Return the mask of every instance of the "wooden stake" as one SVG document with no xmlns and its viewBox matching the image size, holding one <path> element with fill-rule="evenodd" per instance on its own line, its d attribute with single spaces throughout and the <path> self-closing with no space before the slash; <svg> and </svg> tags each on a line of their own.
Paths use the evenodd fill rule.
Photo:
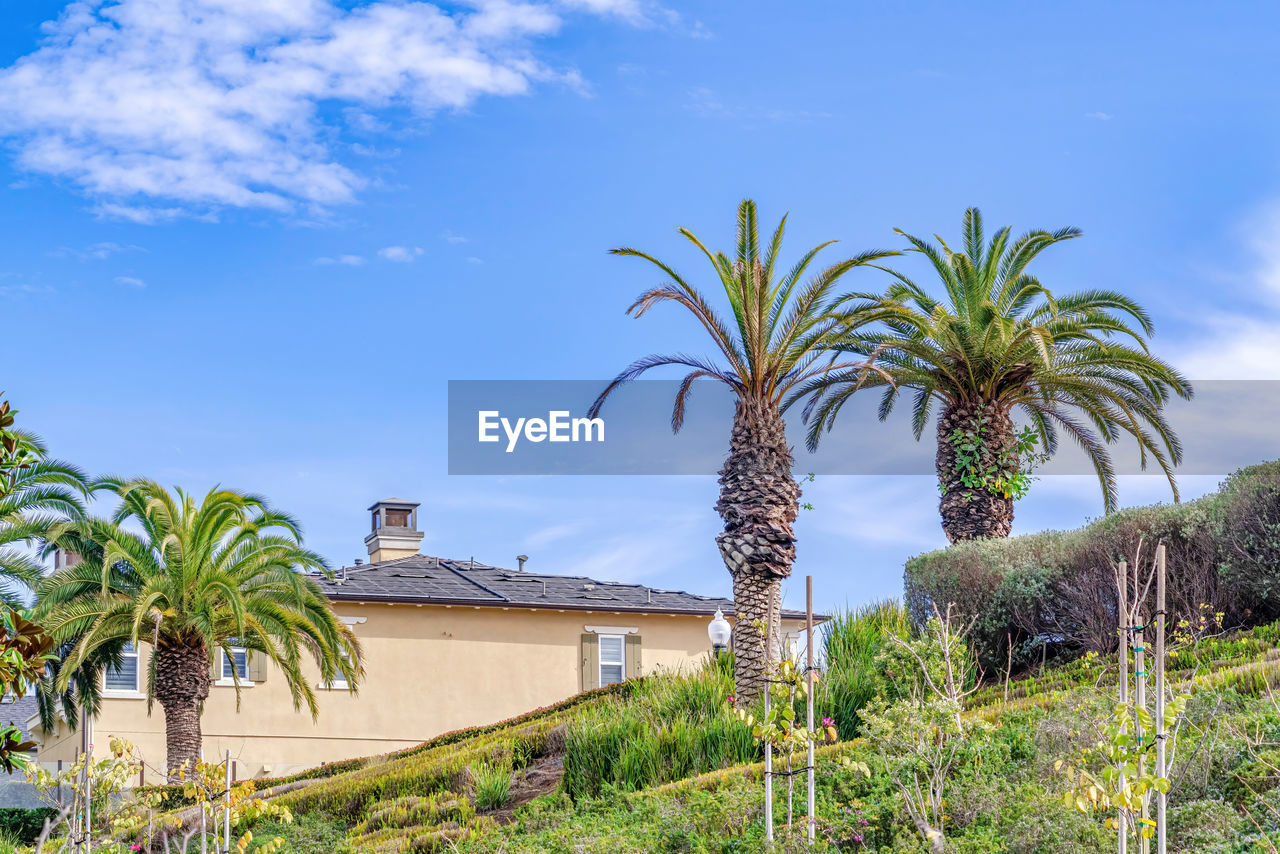
<svg viewBox="0 0 1280 854">
<path fill-rule="evenodd" d="M 815 838 L 815 775 L 814 716 L 813 605 L 813 578 L 809 574 L 806 578 L 806 630 L 807 726 L 810 735 L 807 752 L 807 837 L 811 845 Z"/>
<path fill-rule="evenodd" d="M 227 854 L 231 853 L 231 820 L 230 793 L 232 778 L 230 749 L 226 749 L 225 754 L 225 763 L 224 814 L 224 850 Z"/>
<path fill-rule="evenodd" d="M 1156 733 L 1156 777 L 1163 779 L 1167 777 L 1166 728 L 1165 713 L 1166 693 L 1165 675 L 1166 657 L 1166 582 L 1167 558 L 1165 544 L 1159 544 L 1156 550 L 1157 592 L 1156 615 L 1156 707 L 1155 711 Z M 1158 790 L 1157 795 L 1157 854 L 1167 854 L 1167 793 Z"/>
<path fill-rule="evenodd" d="M 1131 623 L 1128 601 L 1128 581 L 1127 562 L 1120 561 L 1117 573 L 1118 601 L 1118 629 L 1119 639 L 1118 656 L 1119 678 L 1119 698 L 1122 705 L 1127 704 L 1129 699 L 1129 627 Z M 1118 854 L 1127 854 L 1127 845 L 1128 839 L 1126 811 L 1122 806 L 1118 811 Z M 1124 775 L 1121 769 L 1120 786 L 1124 786 Z"/>
<path fill-rule="evenodd" d="M 770 592 L 767 610 L 764 682 L 764 715 L 768 718 L 771 706 L 770 664 L 773 647 L 773 633 L 774 597 Z M 772 748 L 770 743 L 765 741 L 765 806 L 766 840 L 771 844 L 774 838 L 773 813 L 773 785 Z"/>
<path fill-rule="evenodd" d="M 1147 734 L 1138 714 L 1139 710 L 1146 711 L 1147 693 L 1146 619 L 1141 610 L 1141 603 L 1136 600 L 1142 587 L 1139 575 L 1139 565 L 1136 560 L 1133 568 L 1135 599 L 1134 608 L 1135 620 L 1134 624 L 1135 670 L 1135 736 L 1138 749 L 1138 771 L 1139 777 L 1145 776 L 1147 768 L 1145 746 Z M 1150 820 L 1149 795 L 1142 798 L 1140 813 L 1144 829 Z M 1149 854 L 1149 840 L 1139 829 L 1138 842 L 1141 854 Z"/>
</svg>

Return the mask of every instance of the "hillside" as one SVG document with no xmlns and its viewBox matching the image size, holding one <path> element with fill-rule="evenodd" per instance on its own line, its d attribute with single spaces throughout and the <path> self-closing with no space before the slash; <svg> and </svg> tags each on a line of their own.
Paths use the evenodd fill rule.
<svg viewBox="0 0 1280 854">
<path fill-rule="evenodd" d="M 406 752 L 331 766 L 278 784 L 276 797 L 297 815 L 296 823 L 254 829 L 259 839 L 280 833 L 294 852 L 548 852 L 616 854 L 635 852 L 730 852 L 762 850 L 762 805 L 756 747 L 727 706 L 731 682 L 723 669 L 709 668 L 693 676 L 662 675 L 575 698 L 559 706 L 492 727 L 443 736 Z M 956 758 L 946 796 L 948 851 L 1065 854 L 1114 851 L 1114 831 L 1105 829 L 1102 815 L 1087 815 L 1063 803 L 1067 780 L 1053 769 L 1056 760 L 1072 758 L 1098 738 L 1090 723 L 1104 721 L 1112 708 L 1115 668 L 1103 657 L 1089 656 L 1029 678 L 988 685 L 969 696 L 966 716 L 989 723 Z M 1273 851 L 1280 834 L 1280 776 L 1280 711 L 1269 693 L 1280 679 L 1280 624 L 1204 640 L 1171 656 L 1170 676 L 1191 694 L 1172 775 L 1170 851 L 1216 854 Z M 857 737 L 820 748 L 818 766 L 819 850 L 902 852 L 926 850 L 867 742 Z M 785 822 L 785 784 L 779 781 L 776 819 Z M 784 834 L 778 850 L 801 850 L 803 843 Z M 797 813 L 803 813 L 803 784 L 797 781 Z"/>
</svg>

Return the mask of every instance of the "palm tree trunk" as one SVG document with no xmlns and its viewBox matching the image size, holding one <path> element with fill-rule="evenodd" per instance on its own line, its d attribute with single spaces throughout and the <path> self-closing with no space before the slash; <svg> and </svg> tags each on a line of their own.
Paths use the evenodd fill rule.
<svg viewBox="0 0 1280 854">
<path fill-rule="evenodd" d="M 767 661 L 776 659 L 780 629 L 780 580 L 790 575 L 795 555 L 795 540 L 792 525 L 797 516 L 800 489 L 791 473 L 793 458 L 786 440 L 785 425 L 776 403 L 741 397 L 737 402 L 728 458 L 720 472 L 721 494 L 715 508 L 725 521 L 724 532 L 717 537 L 720 552 L 733 580 L 736 620 L 733 638 L 736 694 L 748 704 L 761 695 Z M 764 629 L 771 601 L 773 605 L 773 628 L 774 648 L 766 651 Z"/>
<path fill-rule="evenodd" d="M 170 782 L 175 782 L 179 768 L 186 762 L 193 768 L 200 755 L 202 744 L 201 722 L 200 718 L 203 701 L 208 697 L 211 679 L 209 657 L 204 645 L 185 645 L 162 638 L 155 654 L 154 694 L 164 710 L 166 731 L 166 767 Z"/>
<path fill-rule="evenodd" d="M 966 484 L 957 464 L 959 453 L 951 437 L 955 430 L 972 431 L 981 419 L 983 430 L 980 434 L 979 467 L 1008 476 L 1018 469 L 1014 425 L 1008 412 L 987 401 L 949 403 L 938 421 L 936 465 L 941 490 L 940 511 L 943 529 L 951 543 L 987 537 L 1009 537 L 1014 516 L 1014 498 L 992 493 L 985 488 Z"/>
</svg>

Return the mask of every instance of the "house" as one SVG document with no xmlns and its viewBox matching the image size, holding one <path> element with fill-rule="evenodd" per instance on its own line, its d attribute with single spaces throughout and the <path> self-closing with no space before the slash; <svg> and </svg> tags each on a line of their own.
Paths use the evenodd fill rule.
<svg viewBox="0 0 1280 854">
<path fill-rule="evenodd" d="M 202 719 L 205 757 L 222 757 L 230 749 L 238 777 L 286 774 L 325 762 L 392 751 L 454 729 L 499 721 L 580 692 L 654 671 L 693 667 L 711 651 L 707 625 L 719 609 L 731 620 L 735 611 L 730 600 L 582 577 L 525 572 L 521 555 L 517 570 L 421 554 L 417 502 L 388 499 L 371 505 L 371 530 L 365 541 L 370 559 L 317 579 L 341 620 L 352 628 L 362 644 L 366 674 L 356 696 L 343 684 L 321 684 L 316 676 L 321 711 L 314 722 L 307 710 L 295 711 L 283 676 L 264 660 L 239 652 L 220 661 Z M 158 703 L 149 715 L 143 690 L 148 652 L 146 644 L 104 678 L 102 707 L 93 727 L 96 754 L 103 754 L 109 734 L 128 739 L 140 750 L 153 781 L 165 762 L 164 718 Z M 63 726 L 40 738 L 39 761 L 71 760 L 81 748 L 82 736 Z M 783 612 L 785 630 L 795 634 L 803 626 L 803 613 Z M 238 708 L 233 678 L 237 671 L 242 685 Z"/>
</svg>

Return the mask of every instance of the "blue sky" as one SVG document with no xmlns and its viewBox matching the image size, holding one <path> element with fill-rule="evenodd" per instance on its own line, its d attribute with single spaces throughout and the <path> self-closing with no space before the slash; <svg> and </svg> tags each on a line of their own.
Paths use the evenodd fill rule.
<svg viewBox="0 0 1280 854">
<path fill-rule="evenodd" d="M 791 211 L 790 250 L 839 237 L 837 252 L 896 246 L 891 228 L 954 236 L 964 207 L 978 204 L 994 226 L 1083 228 L 1086 236 L 1045 256 L 1040 278 L 1059 290 L 1099 285 L 1132 292 L 1156 315 L 1156 349 L 1198 379 L 1275 378 L 1280 372 L 1280 119 L 1274 9 L 1264 4 L 1087 4 L 1051 8 L 1000 4 L 722 4 L 608 0 L 450 5 L 319 0 L 125 0 L 119 3 L 7 3 L 0 35 L 0 297 L 6 358 L 0 386 L 58 454 L 97 472 L 144 475 L 200 492 L 216 483 L 263 492 L 304 520 L 309 542 L 336 564 L 362 556 L 367 504 L 390 493 L 422 500 L 427 551 L 510 566 L 522 551 L 536 568 L 724 594 L 729 584 L 714 545 L 716 483 L 704 477 L 448 477 L 444 401 L 448 379 L 602 379 L 647 352 L 702 349 L 698 329 L 673 309 L 633 322 L 622 311 L 653 278 L 643 266 L 606 255 L 611 246 L 637 245 L 702 274 L 674 228 L 685 224 L 715 245 L 729 241 L 737 200 L 754 197 L 766 222 Z M 905 557 L 942 544 L 930 478 L 822 478 L 807 486 L 796 575 L 813 574 L 823 608 L 898 593 Z M 1088 478 L 1046 478 L 1019 508 L 1016 531 L 1075 526 L 1101 512 L 1101 498 Z M 1125 504 L 1167 498 L 1160 478 L 1124 480 Z M 1212 489 L 1214 477 L 1186 478 L 1186 494 Z"/>
</svg>

